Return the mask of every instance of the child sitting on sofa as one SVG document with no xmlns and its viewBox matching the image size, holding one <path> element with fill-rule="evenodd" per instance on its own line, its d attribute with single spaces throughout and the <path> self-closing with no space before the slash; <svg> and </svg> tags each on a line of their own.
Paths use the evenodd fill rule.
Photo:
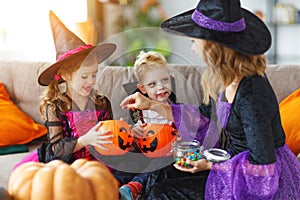
<svg viewBox="0 0 300 200">
<path fill-rule="evenodd" d="M 172 78 L 168 68 L 168 64 L 166 60 L 162 54 L 158 52 L 151 51 L 146 53 L 143 51 L 141 51 L 134 65 L 134 71 L 139 83 L 137 85 L 138 90 L 151 99 L 167 104 L 173 103 L 172 104 L 176 103 L 176 97 L 172 90 Z M 143 134 L 143 128 L 147 123 L 151 123 L 166 124 L 172 125 L 172 122 L 166 119 L 155 112 L 150 110 L 143 110 L 142 113 L 137 114 L 132 118 L 137 117 L 137 119 L 134 129 L 135 133 L 139 135 Z"/>
<path fill-rule="evenodd" d="M 165 58 L 161 53 L 152 51 L 147 52 L 141 51 L 136 60 L 134 64 L 134 71 L 138 81 L 137 87 L 139 91 L 149 98 L 167 104 L 172 103 L 176 103 L 176 98 L 172 90 L 171 77 L 168 64 Z M 151 172 L 136 174 L 120 172 L 122 175 L 123 180 L 119 180 L 120 182 L 125 184 L 119 189 L 121 199 L 128 200 L 133 200 L 138 199 L 145 187 L 146 182 Z M 136 110 L 132 113 L 131 111 L 131 116 L 136 123 L 133 127 L 134 135 L 142 138 L 145 126 L 149 123 L 162 124 L 167 124 L 172 125 L 172 122 L 166 119 L 155 112 L 150 110 Z M 131 181 L 126 184 L 127 180 Z"/>
<path fill-rule="evenodd" d="M 55 63 L 43 71 L 38 78 L 38 83 L 43 86 L 47 86 L 41 102 L 40 109 L 43 119 L 48 130 L 48 141 L 36 150 L 31 153 L 20 162 L 13 167 L 15 168 L 26 162 L 32 161 L 41 162 L 47 162 L 57 159 L 70 163 L 79 158 L 85 158 L 89 160 L 95 160 L 86 147 L 89 145 L 93 145 L 105 150 L 103 144 L 112 144 L 108 139 L 114 136 L 107 131 L 98 131 L 97 129 L 100 125 L 99 121 L 113 119 L 113 116 L 110 102 L 106 97 L 99 94 L 93 87 L 96 82 L 96 76 L 98 68 L 98 64 L 102 62 L 112 54 L 116 48 L 115 44 L 109 43 L 96 46 L 86 44 L 74 34 L 67 29 L 54 13 L 50 12 L 50 20 L 52 27 L 52 31 L 58 58 L 56 63 Z M 62 90 L 61 83 L 66 83 L 66 89 Z"/>
</svg>

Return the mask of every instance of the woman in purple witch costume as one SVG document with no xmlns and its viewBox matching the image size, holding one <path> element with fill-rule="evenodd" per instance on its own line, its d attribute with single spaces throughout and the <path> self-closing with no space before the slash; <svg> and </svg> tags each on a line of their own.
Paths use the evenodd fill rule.
<svg viewBox="0 0 300 200">
<path fill-rule="evenodd" d="M 162 23 L 161 28 L 170 33 L 193 38 L 194 42 L 192 49 L 203 58 L 207 68 L 202 81 L 204 100 L 200 106 L 186 105 L 164 105 L 148 99 L 137 93 L 129 96 L 122 101 L 121 107 L 129 109 L 151 109 L 175 123 L 182 138 L 194 138 L 207 148 L 213 146 L 213 142 L 210 142 L 211 146 L 206 146 L 206 140 L 213 140 L 216 134 L 216 127 L 222 127 L 218 146 L 231 153 L 231 158 L 223 162 L 213 162 L 208 159 L 201 159 L 197 161 L 186 160 L 193 168 L 185 168 L 175 165 L 161 170 L 154 181 L 150 182 L 152 187 L 148 195 L 149 199 L 281 199 L 300 199 L 300 163 L 285 143 L 285 134 L 282 128 L 276 97 L 265 73 L 266 65 L 266 58 L 263 54 L 268 50 L 271 44 L 271 35 L 264 23 L 252 13 L 240 7 L 240 0 L 201 0 L 196 8 L 183 13 L 169 19 Z"/>
<path fill-rule="evenodd" d="M 38 78 L 39 85 L 47 86 L 42 98 L 40 109 L 43 119 L 48 130 L 48 141 L 42 145 L 14 166 L 14 169 L 23 163 L 31 161 L 42 162 L 47 162 L 57 159 L 70 163 L 77 159 L 82 158 L 90 160 L 95 160 L 86 147 L 92 145 L 104 149 L 103 144 L 113 143 L 107 139 L 113 136 L 107 131 L 96 131 L 100 125 L 99 121 L 108 120 L 113 118 L 112 110 L 110 101 L 104 96 L 98 93 L 93 87 L 96 82 L 96 76 L 99 64 L 111 55 L 116 50 L 116 45 L 111 43 L 94 46 L 85 43 L 73 33 L 67 29 L 54 13 L 50 11 L 50 20 L 58 59 L 56 63 L 44 70 Z M 62 87 L 61 83 L 65 83 L 65 87 Z"/>
</svg>

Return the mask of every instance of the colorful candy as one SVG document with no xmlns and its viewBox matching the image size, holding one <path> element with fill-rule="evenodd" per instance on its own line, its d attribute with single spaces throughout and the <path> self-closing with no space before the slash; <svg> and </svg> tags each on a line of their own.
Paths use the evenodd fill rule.
<svg viewBox="0 0 300 200">
<path fill-rule="evenodd" d="M 177 149 L 175 156 L 175 163 L 180 166 L 183 167 L 189 168 L 192 167 L 189 163 L 188 165 L 186 161 L 188 159 L 194 161 L 198 160 L 203 158 L 203 156 L 200 151 L 200 148 L 190 148 L 186 149 Z"/>
</svg>

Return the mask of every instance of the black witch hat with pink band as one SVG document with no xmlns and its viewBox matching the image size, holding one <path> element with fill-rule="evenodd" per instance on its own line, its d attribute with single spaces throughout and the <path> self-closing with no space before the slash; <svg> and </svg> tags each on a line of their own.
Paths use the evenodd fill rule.
<svg viewBox="0 0 300 200">
<path fill-rule="evenodd" d="M 97 63 L 101 63 L 111 55 L 112 55 L 116 48 L 116 45 L 112 43 L 101 44 L 95 46 L 84 42 L 77 36 L 66 27 L 54 13 L 50 10 L 49 16 L 53 38 L 54 40 L 56 51 L 56 55 L 57 61 L 40 74 L 38 79 L 38 83 L 43 86 L 46 86 L 55 79 L 59 83 L 65 82 L 57 73 L 60 67 L 65 66 L 67 67 L 71 65 L 81 65 L 84 60 L 85 60 L 90 53 L 96 56 Z"/>
<path fill-rule="evenodd" d="M 185 12 L 164 21 L 161 25 L 161 27 L 164 31 L 175 34 L 190 37 L 213 41 L 239 52 L 251 55 L 257 55 L 265 53 L 271 47 L 271 34 L 264 22 L 251 12 L 241 7 L 239 0 L 200 0 L 196 8 Z"/>
</svg>

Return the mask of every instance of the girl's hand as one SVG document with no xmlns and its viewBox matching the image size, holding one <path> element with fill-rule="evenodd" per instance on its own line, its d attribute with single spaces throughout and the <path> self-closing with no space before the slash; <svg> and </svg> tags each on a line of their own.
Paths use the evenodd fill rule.
<svg viewBox="0 0 300 200">
<path fill-rule="evenodd" d="M 108 134 L 112 132 L 110 130 L 104 131 L 99 129 L 102 124 L 102 122 L 100 122 L 92 128 L 84 135 L 80 137 L 79 136 L 78 142 L 83 146 L 92 145 L 97 147 L 103 150 L 109 150 L 102 145 L 104 144 L 112 144 L 112 141 L 108 140 L 110 138 L 114 137 L 114 136 L 110 134 Z"/>
<path fill-rule="evenodd" d="M 139 92 L 133 93 L 135 94 L 130 95 L 123 100 L 120 105 L 122 109 L 130 109 L 134 110 L 136 109 L 145 110 L 149 110 L 151 106 L 152 100 L 149 99 Z"/>
<path fill-rule="evenodd" d="M 196 173 L 201 171 L 210 170 L 212 167 L 212 163 L 206 160 L 207 159 L 202 159 L 195 161 L 191 161 L 193 160 L 186 159 L 187 164 L 189 164 L 193 166 L 190 168 L 181 167 L 181 166 L 177 164 L 173 164 L 173 166 L 177 169 L 181 171 L 193 173 Z"/>
<path fill-rule="evenodd" d="M 168 104 L 164 104 L 160 102 L 156 101 L 144 96 L 144 95 L 139 92 L 133 93 L 135 94 L 130 95 L 123 100 L 120 105 L 122 109 L 129 109 L 133 110 L 137 109 L 142 110 L 152 110 L 156 112 L 160 115 L 164 117 L 170 121 L 174 121 L 172 113 L 171 106 Z"/>
<path fill-rule="evenodd" d="M 135 139 L 136 138 L 142 138 L 144 136 L 144 132 L 145 128 L 147 125 L 147 123 L 143 123 L 143 124 L 136 125 L 133 129 Z"/>
</svg>

